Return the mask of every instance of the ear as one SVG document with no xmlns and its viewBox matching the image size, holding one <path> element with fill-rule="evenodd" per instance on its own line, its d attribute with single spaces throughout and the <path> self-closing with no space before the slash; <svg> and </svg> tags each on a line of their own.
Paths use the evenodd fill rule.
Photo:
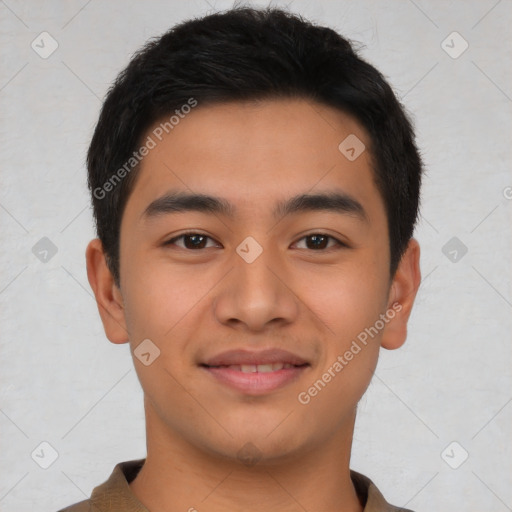
<svg viewBox="0 0 512 512">
<path fill-rule="evenodd" d="M 416 239 L 411 238 L 405 252 L 402 257 L 392 281 L 388 300 L 387 311 L 395 311 L 395 316 L 387 323 L 382 335 L 381 342 L 382 347 L 390 350 L 399 348 L 405 342 L 407 335 L 407 324 L 421 280 L 420 265 L 419 266 L 420 254 L 420 246 Z"/>
<path fill-rule="evenodd" d="M 113 343 L 120 344 L 125 343 L 129 341 L 124 312 L 124 307 L 121 293 L 114 281 L 113 275 L 107 265 L 105 255 L 101 241 L 98 239 L 93 239 L 88 245 L 86 251 L 86 262 L 88 279 L 95 296 L 99 312 L 107 338 Z"/>
</svg>

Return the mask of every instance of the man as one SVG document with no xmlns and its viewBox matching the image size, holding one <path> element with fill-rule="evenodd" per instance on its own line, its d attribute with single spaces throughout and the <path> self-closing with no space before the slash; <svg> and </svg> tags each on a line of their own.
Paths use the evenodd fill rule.
<svg viewBox="0 0 512 512">
<path fill-rule="evenodd" d="M 388 504 L 371 480 L 349 469 L 356 409 L 376 367 L 380 348 L 395 349 L 405 343 L 408 320 L 420 282 L 419 245 L 412 236 L 418 212 L 422 166 L 408 117 L 380 73 L 356 55 L 348 42 L 331 29 L 314 25 L 282 10 L 240 8 L 181 23 L 137 53 L 107 95 L 88 153 L 88 171 L 98 235 L 86 248 L 87 271 L 108 339 L 114 343 L 129 343 L 144 396 L 147 437 L 147 458 L 118 464 L 108 481 L 94 489 L 92 498 L 69 507 L 65 511 L 252 511 L 367 512 L 400 510 Z"/>
</svg>

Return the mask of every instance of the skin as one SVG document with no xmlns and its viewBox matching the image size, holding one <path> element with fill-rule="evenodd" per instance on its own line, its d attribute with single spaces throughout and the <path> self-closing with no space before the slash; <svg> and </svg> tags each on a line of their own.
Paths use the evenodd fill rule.
<svg viewBox="0 0 512 512">
<path fill-rule="evenodd" d="M 120 237 L 120 289 L 115 285 L 98 238 L 89 243 L 86 253 L 88 278 L 97 300 L 106 335 L 112 343 L 130 343 L 132 352 L 142 340 L 150 338 L 161 354 L 147 367 L 136 357 L 132 358 L 144 392 L 147 433 L 147 461 L 130 488 L 147 509 L 170 512 L 194 509 L 210 511 L 362 511 L 350 477 L 349 462 L 357 404 L 369 384 L 376 365 L 380 348 L 395 349 L 405 343 L 407 323 L 420 281 L 418 241 L 411 239 L 394 277 L 389 274 L 389 241 L 384 203 L 374 183 L 369 150 L 351 162 L 337 149 L 340 142 L 353 133 L 369 148 L 369 137 L 353 118 L 327 106 L 299 99 L 196 106 L 145 158 L 123 215 Z M 294 381 L 277 390 L 256 397 L 228 388 L 198 366 L 198 362 L 227 350 L 240 348 L 255 350 L 280 347 L 306 358 L 311 365 Z M 321 211 L 302 212 L 275 220 L 271 213 L 276 202 L 298 194 L 334 191 L 349 193 L 365 207 L 368 223 L 351 214 Z M 143 212 L 152 201 L 170 189 L 224 197 L 237 209 L 234 217 L 201 212 L 184 212 L 145 218 Z M 297 401 L 298 393 L 308 390 L 349 347 L 358 334 L 374 324 L 396 302 L 402 309 L 306 406 Z M 250 235 L 264 250 L 250 265 L 235 250 Z M 201 249 L 191 249 L 190 239 L 178 239 L 173 246 L 163 243 L 190 229 L 209 237 Z M 307 235 L 326 234 L 348 245 L 339 247 L 332 239 L 318 250 Z M 243 464 L 238 453 L 249 442 L 258 459 L 251 464 Z"/>
</svg>

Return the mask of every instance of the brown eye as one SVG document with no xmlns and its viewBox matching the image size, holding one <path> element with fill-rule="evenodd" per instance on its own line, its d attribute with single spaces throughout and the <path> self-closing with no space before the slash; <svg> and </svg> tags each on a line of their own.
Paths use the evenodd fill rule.
<svg viewBox="0 0 512 512">
<path fill-rule="evenodd" d="M 341 246 L 346 247 L 346 245 L 341 242 L 333 237 L 325 234 L 318 233 L 305 236 L 300 241 L 305 240 L 305 247 L 300 247 L 312 250 L 323 250 L 332 248 L 337 246 Z M 333 244 L 329 245 L 332 240 Z"/>
<path fill-rule="evenodd" d="M 166 246 L 171 245 L 175 245 L 179 247 L 184 249 L 195 250 L 207 248 L 207 241 L 212 239 L 205 235 L 198 233 L 185 233 L 168 241 L 163 244 Z M 182 243 L 177 243 L 177 241 L 182 241 Z"/>
<path fill-rule="evenodd" d="M 312 235 L 305 238 L 311 242 L 308 248 L 315 249 L 324 249 L 328 246 L 329 237 L 322 235 Z"/>
</svg>

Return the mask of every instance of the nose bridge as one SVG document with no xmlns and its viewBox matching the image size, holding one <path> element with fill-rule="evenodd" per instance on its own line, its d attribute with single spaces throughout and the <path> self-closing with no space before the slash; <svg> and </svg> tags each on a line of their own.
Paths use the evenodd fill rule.
<svg viewBox="0 0 512 512">
<path fill-rule="evenodd" d="M 277 266 L 276 258 L 274 257 L 274 251 L 268 247 L 257 246 L 255 241 L 249 239 L 241 243 L 237 249 L 237 256 L 234 263 L 235 267 L 233 289 L 233 293 L 245 302 L 248 307 L 257 308 L 271 307 L 277 301 L 277 297 L 279 285 L 276 281 L 275 271 L 271 272 L 272 265 Z"/>
<path fill-rule="evenodd" d="M 215 313 L 219 321 L 245 324 L 252 329 L 261 329 L 269 322 L 279 319 L 284 322 L 291 321 L 297 313 L 297 307 L 293 294 L 282 281 L 280 269 L 280 263 L 277 259 L 277 253 L 268 247 L 265 248 L 249 236 L 237 247 L 233 257 L 233 269 L 227 277 L 216 301 L 216 309 Z"/>
<path fill-rule="evenodd" d="M 275 274 L 277 269 L 271 272 L 272 266 L 277 267 L 275 258 L 272 258 L 271 252 L 268 248 L 260 254 L 254 261 L 248 261 L 241 257 L 235 263 L 235 268 L 236 278 L 240 283 L 239 291 L 252 296 L 265 296 L 267 301 L 275 294 L 276 280 Z"/>
</svg>

